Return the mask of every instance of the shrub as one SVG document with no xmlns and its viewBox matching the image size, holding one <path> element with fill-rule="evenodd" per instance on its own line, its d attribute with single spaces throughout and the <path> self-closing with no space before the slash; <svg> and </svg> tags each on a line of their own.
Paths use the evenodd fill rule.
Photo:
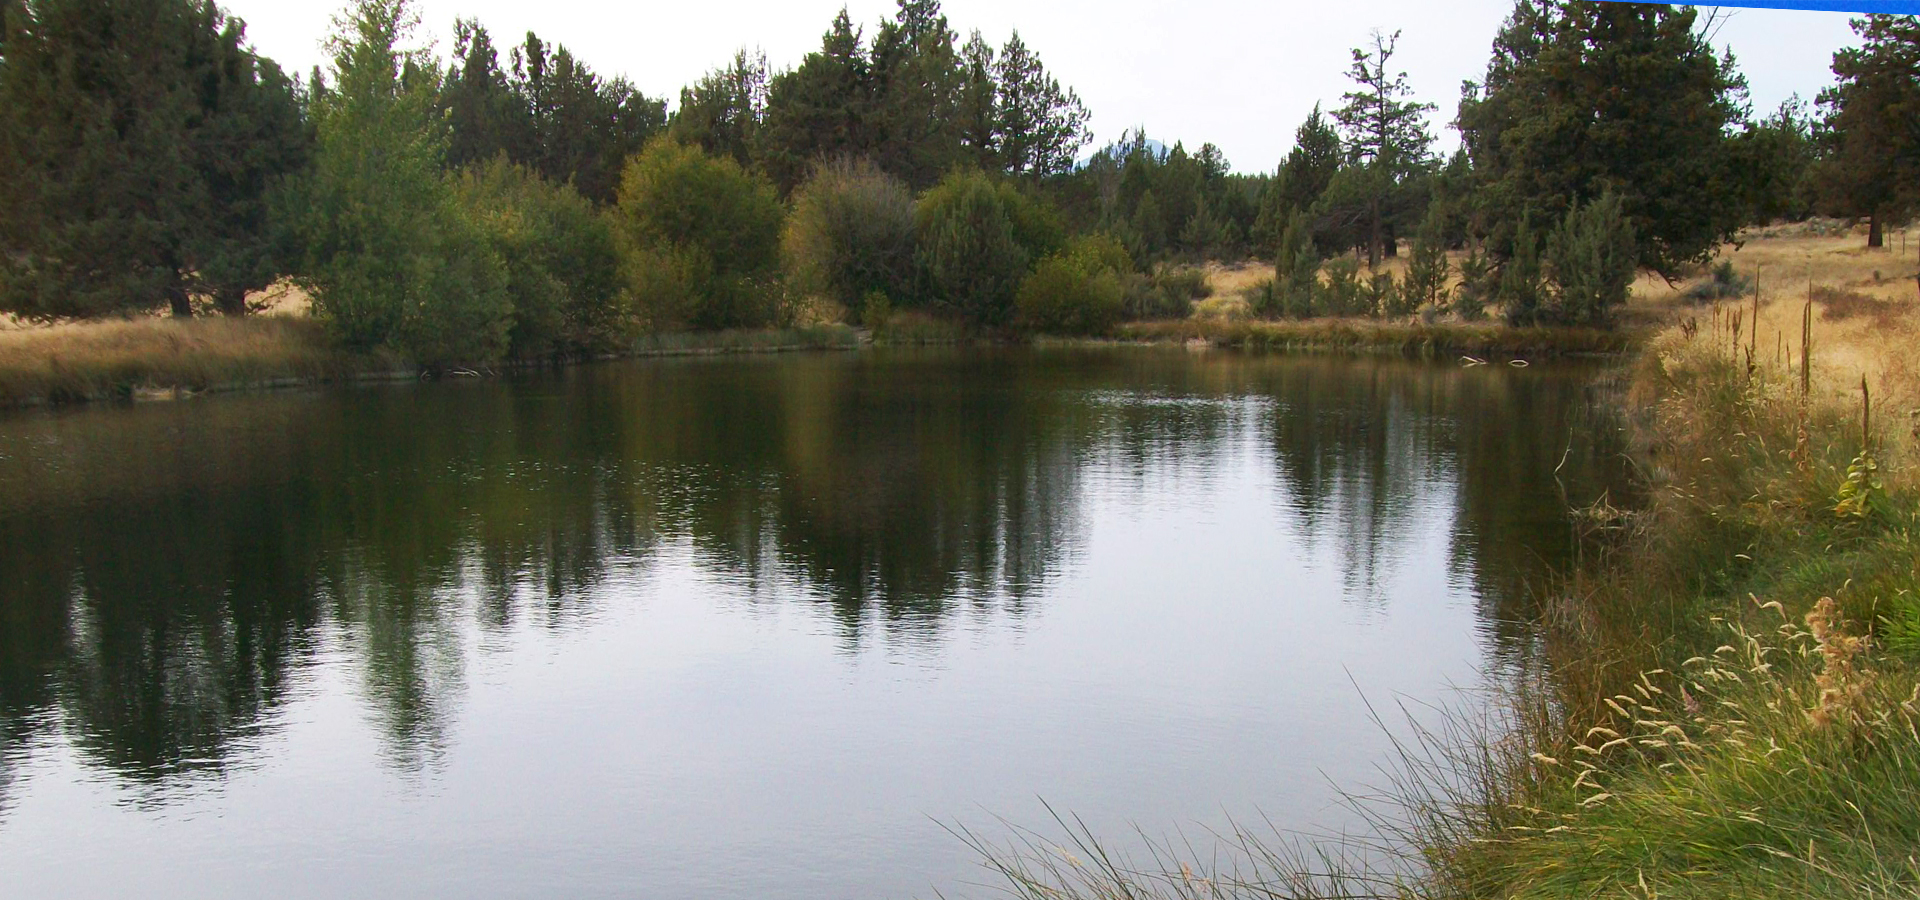
<svg viewBox="0 0 1920 900">
<path fill-rule="evenodd" d="M 1319 312 L 1320 290 L 1318 278 L 1321 261 L 1314 242 L 1310 222 L 1303 212 L 1296 210 L 1288 217 L 1276 255 L 1276 280 L 1258 286 L 1247 295 L 1255 314 L 1267 318 L 1283 317 L 1300 319 L 1311 318 Z"/>
<path fill-rule="evenodd" d="M 623 249 L 624 278 L 637 312 L 655 329 L 683 326 L 704 329 L 759 327 L 775 323 L 781 311 L 776 284 L 783 210 L 770 182 L 728 158 L 710 156 L 698 149 L 661 137 L 629 161 L 623 175 L 615 216 Z"/>
<path fill-rule="evenodd" d="M 930 300 L 974 324 L 995 327 L 1007 324 L 1013 316 L 1015 295 L 1033 262 L 1057 250 L 1062 242 L 1061 229 L 1053 213 L 1012 186 L 976 171 L 956 171 L 927 193 L 916 210 L 917 256 Z"/>
<path fill-rule="evenodd" d="M 1502 303 L 1508 324 L 1516 326 L 1540 325 L 1545 298 L 1545 276 L 1539 255 L 1539 243 L 1523 217 L 1518 226 L 1513 241 L 1513 254 L 1500 269 L 1498 300 Z"/>
<path fill-rule="evenodd" d="M 1596 200 L 1573 208 L 1547 241 L 1547 265 L 1557 287 L 1551 317 L 1556 324 L 1600 326 L 1610 323 L 1613 310 L 1627 302 L 1637 269 L 1636 236 L 1617 196 L 1609 193 Z"/>
<path fill-rule="evenodd" d="M 1122 280 L 1126 288 L 1126 312 L 1128 317 L 1137 320 L 1183 319 L 1192 314 L 1194 302 L 1213 296 L 1213 288 L 1204 271 L 1191 268 L 1161 266 L 1151 274 L 1125 273 Z"/>
<path fill-rule="evenodd" d="M 1041 261 L 1021 285 L 1016 301 L 1020 326 L 1041 333 L 1091 335 L 1104 334 L 1120 321 L 1125 312 L 1125 290 L 1121 278 L 1131 270 L 1131 258 L 1127 250 L 1114 239 L 1103 234 L 1076 239 L 1063 250 Z"/>
<path fill-rule="evenodd" d="M 460 173 L 454 184 L 456 198 L 469 220 L 477 226 L 504 265 L 513 311 L 510 345 L 513 355 L 525 358 L 561 353 L 593 352 L 623 346 L 633 338 L 632 316 L 620 287 L 618 254 L 610 221 L 570 186 L 549 183 L 530 170 L 510 164 L 503 157 Z"/>
<path fill-rule="evenodd" d="M 1322 267 L 1325 282 L 1319 293 L 1321 314 L 1339 317 L 1362 315 L 1368 312 L 1368 300 L 1365 289 L 1359 279 L 1359 262 L 1351 256 L 1341 256 L 1325 263 Z"/>
<path fill-rule="evenodd" d="M 1415 308 L 1407 302 L 1407 296 L 1390 271 L 1381 271 L 1373 274 L 1365 287 L 1367 312 L 1387 319 L 1402 319 L 1411 315 Z"/>
<path fill-rule="evenodd" d="M 1445 216 L 1440 204 L 1435 204 L 1430 210 L 1413 244 L 1407 272 L 1400 289 L 1407 313 L 1423 309 L 1444 309 L 1451 300 L 1450 282 L 1452 273 L 1444 242 Z"/>
<path fill-rule="evenodd" d="M 877 291 L 892 299 L 910 295 L 914 273 L 914 200 L 908 185 L 865 161 L 842 160 L 823 165 L 794 193 L 792 212 L 783 235 L 782 248 L 790 284 L 804 293 L 830 298 L 856 313 L 870 294 Z"/>
<path fill-rule="evenodd" d="M 1462 320 L 1472 322 L 1485 318 L 1488 301 L 1497 295 L 1498 287 L 1497 271 L 1476 246 L 1461 263 L 1461 285 L 1452 298 L 1452 311 Z"/>
<path fill-rule="evenodd" d="M 1750 293 L 1753 287 L 1753 278 L 1738 275 L 1731 260 L 1725 260 L 1711 270 L 1708 280 L 1695 285 L 1686 292 L 1690 300 L 1703 303 L 1724 300 L 1738 299 Z"/>
<path fill-rule="evenodd" d="M 406 35 L 406 9 L 402 4 L 367 2 L 354 7 L 343 27 L 334 62 L 335 89 L 316 98 L 313 111 L 318 139 L 312 166 L 282 195 L 283 221 L 306 258 L 296 279 L 312 298 L 314 312 L 340 342 L 357 351 L 392 346 L 422 365 L 491 362 L 505 353 L 512 312 L 503 265 L 481 233 L 463 216 L 439 167 L 440 146 L 433 123 L 434 93 L 430 80 L 402 79 L 402 71 L 419 71 L 421 56 L 398 47 Z"/>
</svg>

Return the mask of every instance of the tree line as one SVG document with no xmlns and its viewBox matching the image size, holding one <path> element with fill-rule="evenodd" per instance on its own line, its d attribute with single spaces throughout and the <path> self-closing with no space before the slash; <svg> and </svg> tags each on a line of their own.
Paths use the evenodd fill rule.
<svg viewBox="0 0 1920 900">
<path fill-rule="evenodd" d="M 1237 174 L 1216 145 L 1168 147 L 1139 129 L 1086 157 L 1088 110 L 1016 33 L 997 48 L 976 31 L 963 40 L 934 0 L 904 0 L 869 32 L 842 11 L 799 65 L 777 71 L 746 50 L 684 88 L 673 108 L 532 34 L 505 48 L 476 20 L 456 22 L 450 60 L 425 51 L 413 0 L 355 0 L 337 17 L 325 67 L 294 77 L 247 45 L 243 24 L 207 0 L 0 0 L 0 310 L 38 322 L 151 312 L 247 314 L 249 296 L 286 279 L 301 286 L 344 347 L 396 349 L 426 366 L 615 351 L 646 331 L 761 327 L 824 317 L 878 326 L 912 309 L 992 331 L 1100 332 L 1127 318 L 1183 317 L 1205 285 L 1178 264 L 1252 257 L 1274 261 L 1275 277 L 1248 296 L 1258 315 L 1503 316 L 1515 324 L 1608 324 L 1639 270 L 1679 278 L 1750 224 L 1824 214 L 1869 220 L 1872 244 L 1914 212 L 1920 99 L 1920 25 L 1910 16 L 1869 16 L 1854 23 L 1862 44 L 1835 55 L 1833 88 L 1755 119 L 1733 56 L 1716 52 L 1697 8 L 1585 0 L 1520 0 L 1495 40 L 1485 75 L 1462 89 L 1456 154 L 1436 154 L 1433 114 L 1395 64 L 1399 34 L 1379 34 L 1352 54 L 1351 90 L 1298 125 L 1288 158 L 1273 173 Z M 1397 278 L 1380 264 L 1404 253 L 1409 263 Z"/>
</svg>

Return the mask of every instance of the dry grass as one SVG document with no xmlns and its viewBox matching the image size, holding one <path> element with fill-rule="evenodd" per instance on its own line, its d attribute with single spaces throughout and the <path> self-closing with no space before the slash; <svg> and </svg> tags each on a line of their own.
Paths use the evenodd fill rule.
<svg viewBox="0 0 1920 900">
<path fill-rule="evenodd" d="M 0 330 L 0 407 L 132 397 L 149 398 L 246 386 L 318 381 L 366 370 L 397 367 L 398 360 L 348 357 L 333 349 L 318 322 L 296 316 L 258 316 L 240 320 L 205 318 L 186 321 L 151 318 Z"/>
</svg>

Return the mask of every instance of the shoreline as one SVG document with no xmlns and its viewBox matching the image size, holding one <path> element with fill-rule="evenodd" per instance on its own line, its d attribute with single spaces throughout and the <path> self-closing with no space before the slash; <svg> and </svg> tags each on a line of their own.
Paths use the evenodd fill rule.
<svg viewBox="0 0 1920 900">
<path fill-rule="evenodd" d="M 436 375 L 388 353 L 358 354 L 332 348 L 317 322 L 288 316 L 261 316 L 237 321 L 209 318 L 180 321 L 160 318 L 13 331 L 0 340 L 0 410 L 175 400 L 198 396 L 482 376 L 464 369 Z M 1192 321 L 1127 323 L 1106 339 L 1037 339 L 1027 343 L 1039 346 L 1205 346 L 1234 351 L 1397 356 L 1428 360 L 1456 354 L 1485 359 L 1626 357 L 1645 341 L 1645 331 L 1519 328 L 1495 324 L 1401 323 L 1349 320 L 1217 322 Z M 631 359 L 822 352 L 858 352 L 876 347 L 924 345 L 910 334 L 898 342 L 841 324 L 805 328 L 647 335 L 626 350 L 574 358 L 507 362 L 500 369 L 564 368 Z"/>
</svg>

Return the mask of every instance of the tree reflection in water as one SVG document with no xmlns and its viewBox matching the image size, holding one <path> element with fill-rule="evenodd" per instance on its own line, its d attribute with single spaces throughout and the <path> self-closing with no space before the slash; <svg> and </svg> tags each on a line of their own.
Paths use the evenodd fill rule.
<svg viewBox="0 0 1920 900">
<path fill-rule="evenodd" d="M 220 399 L 183 405 L 14 416 L 0 425 L 0 711 L 0 812 L 19 756 L 37 736 L 61 728 L 89 763 L 150 786 L 196 771 L 220 771 L 287 701 L 300 673 L 340 635 L 396 766 L 417 770 L 439 757 L 462 694 L 469 639 L 525 627 L 562 630 L 590 620 L 609 578 L 644 575 L 663 552 L 693 552 L 705 568 L 749 585 L 754 602 L 816 604 L 848 645 L 935 639 L 962 610 L 1002 614 L 1016 623 L 1063 568 L 1085 531 L 1082 490 L 1093 470 L 1118 479 L 1207 478 L 1234 454 L 1264 446 L 1280 475 L 1278 503 L 1310 545 L 1330 543 L 1354 602 L 1390 605 L 1391 547 L 1413 539 L 1421 508 L 1443 507 L 1454 577 L 1472 583 L 1496 654 L 1529 654 L 1526 580 L 1568 553 L 1560 480 L 1580 503 L 1625 483 L 1612 425 L 1592 411 L 1592 370 L 1470 371 L 1398 361 L 1272 358 L 1148 351 L 996 350 L 621 364 L 497 383 Z"/>
</svg>

